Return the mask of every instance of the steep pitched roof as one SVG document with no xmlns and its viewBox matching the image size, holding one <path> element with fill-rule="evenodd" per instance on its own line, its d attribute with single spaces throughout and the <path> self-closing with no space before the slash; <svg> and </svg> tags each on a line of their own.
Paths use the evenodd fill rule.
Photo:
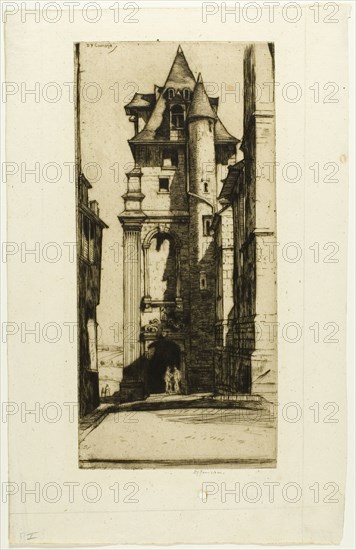
<svg viewBox="0 0 356 550">
<path fill-rule="evenodd" d="M 164 87 L 159 89 L 161 92 L 154 106 L 150 117 L 142 131 L 128 141 L 131 144 L 139 143 L 160 142 L 164 143 L 168 140 L 161 134 L 160 130 L 165 114 L 167 104 L 164 92 L 169 88 L 173 88 L 179 90 L 188 89 L 193 92 L 192 101 L 189 108 L 187 120 L 194 118 L 207 117 L 216 121 L 215 128 L 215 141 L 218 143 L 228 143 L 235 144 L 240 141 L 230 134 L 220 120 L 217 114 L 218 98 L 209 98 L 206 92 L 202 78 L 200 73 L 197 82 L 187 62 L 181 47 L 179 46 Z M 143 100 L 151 100 L 151 94 L 136 94 L 133 100 L 134 104 L 138 104 L 143 107 Z M 125 107 L 130 109 L 131 103 Z"/>
<path fill-rule="evenodd" d="M 182 89 L 186 88 L 193 92 L 195 85 L 195 78 L 187 62 L 183 52 L 181 46 L 179 46 L 174 60 L 167 78 L 164 88 L 166 89 L 171 88 L 178 89 Z"/>
<path fill-rule="evenodd" d="M 199 74 L 197 82 L 188 114 L 188 119 L 201 118 L 210 118 L 216 120 L 215 129 L 215 142 L 226 143 L 228 142 L 237 144 L 240 141 L 230 134 L 222 123 L 217 114 L 217 103 L 215 98 L 209 98 L 206 92 L 201 74 Z"/>
<path fill-rule="evenodd" d="M 163 121 L 163 118 L 166 107 L 166 100 L 162 94 L 161 94 L 156 104 L 148 121 L 142 131 L 135 136 L 129 140 L 129 143 L 136 143 L 156 141 L 160 141 L 157 135 L 157 131 L 160 127 Z M 163 139 L 162 141 L 167 141 Z"/>
<path fill-rule="evenodd" d="M 191 104 L 189 110 L 187 119 L 200 118 L 210 118 L 215 120 L 218 118 L 216 112 L 212 107 L 204 86 L 201 74 L 199 73 L 198 79 L 194 90 Z"/>
<path fill-rule="evenodd" d="M 144 109 L 146 110 L 152 107 L 155 101 L 155 94 L 151 94 L 135 93 L 132 99 L 129 103 L 125 105 L 125 109 L 128 114 L 131 114 L 131 110 L 134 109 Z"/>
<path fill-rule="evenodd" d="M 240 142 L 240 140 L 231 135 L 227 130 L 219 118 L 218 116 L 216 121 L 215 128 L 215 140 L 216 142 L 225 143 L 229 142 L 230 143 L 234 143 L 236 144 Z"/>
<path fill-rule="evenodd" d="M 219 202 L 230 201 L 232 192 L 235 186 L 240 174 L 243 170 L 245 164 L 243 159 L 233 165 L 228 166 L 228 173 L 226 177 L 222 180 L 223 186 L 218 197 Z"/>
</svg>

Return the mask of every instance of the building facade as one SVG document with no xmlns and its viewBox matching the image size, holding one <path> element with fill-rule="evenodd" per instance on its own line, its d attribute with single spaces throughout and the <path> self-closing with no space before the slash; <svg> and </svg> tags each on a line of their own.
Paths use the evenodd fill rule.
<svg viewBox="0 0 356 550">
<path fill-rule="evenodd" d="M 77 253 L 78 269 L 77 273 L 78 279 L 78 311 L 79 363 L 79 412 L 81 417 L 94 410 L 99 404 L 99 388 L 97 350 L 97 318 L 96 309 L 100 301 L 101 263 L 102 249 L 102 231 L 108 226 L 99 218 L 99 210 L 97 201 L 89 201 L 88 194 L 91 185 L 82 173 L 77 178 L 78 207 L 77 218 L 77 230 L 78 240 Z"/>
<path fill-rule="evenodd" d="M 218 335 L 215 353 L 215 369 L 216 389 L 223 393 L 253 393 L 272 399 L 276 396 L 277 370 L 277 341 L 275 334 L 277 319 L 276 231 L 275 130 L 274 80 L 274 56 L 273 45 L 263 43 L 246 47 L 244 59 L 244 129 L 241 149 L 244 154 L 244 160 L 230 167 L 219 197 L 221 209 L 214 218 L 214 225 L 217 250 L 222 249 L 222 258 L 218 267 L 220 273 L 217 277 L 218 285 L 216 307 L 218 327 Z M 233 285 L 224 284 L 224 277 L 231 264 L 230 250 L 228 256 L 226 248 L 230 237 L 233 244 Z M 230 222 L 224 244 L 221 233 L 228 212 Z M 221 308 L 221 301 L 229 303 L 228 307 Z"/>
<path fill-rule="evenodd" d="M 136 166 L 127 174 L 127 192 L 123 195 L 125 207 L 119 217 L 124 233 L 124 263 L 123 267 L 124 287 L 124 366 L 120 392 L 121 400 L 126 401 L 145 398 L 150 394 L 164 392 L 164 372 L 168 366 L 176 366 L 181 372 L 183 393 L 210 392 L 214 389 L 215 307 L 216 277 L 215 246 L 211 227 L 213 216 L 219 208 L 217 198 L 221 189 L 221 181 L 227 173 L 227 165 L 235 161 L 238 140 L 227 131 L 218 116 L 218 98 L 208 98 L 201 75 L 196 79 L 190 69 L 183 52 L 179 47 L 164 86 L 155 86 L 153 93 L 137 93 L 125 108 L 134 126 L 134 136 L 129 142 Z"/>
<path fill-rule="evenodd" d="M 237 360 L 234 357 L 234 329 L 235 331 L 234 320 L 235 315 L 234 308 L 234 251 L 233 214 L 231 205 L 227 202 L 222 208 L 214 217 L 212 227 L 215 240 L 216 268 L 216 308 L 215 331 L 215 343 L 214 364 L 215 368 L 214 377 L 214 389 L 221 393 L 230 393 L 230 389 L 234 387 L 233 380 L 234 375 L 232 365 Z"/>
</svg>

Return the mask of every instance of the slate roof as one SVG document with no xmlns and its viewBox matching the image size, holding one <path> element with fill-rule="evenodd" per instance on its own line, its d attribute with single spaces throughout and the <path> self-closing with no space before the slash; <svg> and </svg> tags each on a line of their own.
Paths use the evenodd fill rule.
<svg viewBox="0 0 356 550">
<path fill-rule="evenodd" d="M 166 109 L 166 101 L 162 93 L 156 104 L 150 117 L 143 130 L 134 137 L 128 141 L 131 143 L 136 143 L 158 141 L 162 141 L 164 142 L 168 139 L 161 138 L 161 140 L 157 134 L 157 131 L 160 127 L 163 121 L 164 113 Z"/>
<path fill-rule="evenodd" d="M 149 109 L 153 107 L 155 100 L 155 94 L 151 94 L 135 93 L 131 101 L 126 105 L 125 104 L 125 109 L 127 114 L 131 114 L 130 110 L 141 109 Z"/>
<path fill-rule="evenodd" d="M 165 91 L 169 88 L 173 88 L 177 90 L 189 89 L 193 94 L 187 118 L 202 117 L 210 117 L 216 121 L 215 128 L 215 142 L 236 144 L 240 141 L 230 134 L 220 120 L 217 114 L 218 98 L 208 98 L 201 75 L 196 80 L 187 62 L 181 47 L 179 46 L 174 60 L 164 86 L 156 102 L 154 94 L 135 94 L 131 102 L 125 106 L 126 112 L 130 114 L 131 109 L 150 108 L 147 104 L 152 105 L 152 112 L 150 117 L 142 131 L 129 140 L 129 144 L 152 143 L 166 143 L 169 139 L 162 130 L 164 119 L 166 115 L 166 102 Z M 184 142 L 184 138 L 180 141 Z"/>
<path fill-rule="evenodd" d="M 188 90 L 193 91 L 195 86 L 196 82 L 195 78 L 187 62 L 183 52 L 181 46 L 179 46 L 175 58 L 164 86 L 165 89 L 172 88 L 181 90 L 185 88 L 190 89 Z"/>
<path fill-rule="evenodd" d="M 202 78 L 201 74 L 199 73 L 198 79 L 195 87 L 187 118 L 189 119 L 198 118 L 209 118 L 217 120 L 217 113 L 212 107 L 205 89 Z"/>
<path fill-rule="evenodd" d="M 215 140 L 216 142 L 227 143 L 234 143 L 236 144 L 240 142 L 240 140 L 231 135 L 227 130 L 219 118 L 217 118 L 215 126 Z"/>
<path fill-rule="evenodd" d="M 230 201 L 231 195 L 234 188 L 237 180 L 240 173 L 244 167 L 244 160 L 242 160 L 237 163 L 228 167 L 228 173 L 225 179 L 221 180 L 223 182 L 223 186 L 219 195 L 218 198 L 219 201 L 223 200 L 224 201 Z"/>
</svg>

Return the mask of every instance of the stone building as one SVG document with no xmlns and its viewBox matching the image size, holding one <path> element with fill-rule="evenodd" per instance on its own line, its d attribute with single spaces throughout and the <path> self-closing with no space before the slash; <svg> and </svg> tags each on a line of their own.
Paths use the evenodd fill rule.
<svg viewBox="0 0 356 550">
<path fill-rule="evenodd" d="M 233 357 L 234 353 L 234 332 L 235 328 L 234 323 L 234 302 L 233 283 L 234 271 L 233 214 L 231 205 L 227 202 L 217 214 L 213 217 L 212 230 L 214 233 L 215 243 L 216 265 L 216 308 L 215 331 L 215 352 L 214 356 L 215 374 L 214 372 L 215 389 L 221 393 L 229 393 L 233 387 L 233 371 L 232 364 L 236 363 L 236 358 Z"/>
<path fill-rule="evenodd" d="M 164 85 L 154 87 L 153 93 L 136 93 L 125 109 L 134 127 L 134 136 L 129 142 L 136 166 L 127 174 L 127 190 L 124 196 L 125 209 L 119 216 L 124 232 L 124 368 L 120 391 L 121 400 L 143 399 L 150 394 L 164 392 L 164 372 L 168 366 L 178 366 L 182 376 L 182 389 L 184 393 L 214 391 L 215 308 L 216 274 L 214 239 L 211 230 L 213 215 L 219 207 L 217 200 L 228 164 L 235 161 L 237 139 L 228 133 L 218 116 L 218 98 L 208 98 L 201 75 L 196 79 L 191 71 L 180 46 Z"/>
<path fill-rule="evenodd" d="M 77 215 L 78 255 L 78 308 L 79 362 L 79 412 L 81 416 L 89 413 L 99 405 L 99 389 L 97 351 L 97 318 L 96 309 L 100 300 L 101 263 L 102 245 L 102 230 L 108 226 L 99 218 L 99 210 L 97 201 L 89 201 L 88 194 L 91 185 L 82 173 L 77 177 L 78 209 Z"/>
<path fill-rule="evenodd" d="M 221 209 L 215 216 L 213 225 L 215 232 L 217 250 L 220 250 L 220 257 L 216 306 L 217 318 L 217 338 L 215 354 L 215 368 L 216 390 L 228 394 L 237 393 L 257 394 L 273 399 L 276 391 L 277 357 L 275 330 L 277 318 L 276 260 L 275 138 L 275 112 L 273 92 L 274 74 L 274 53 L 272 45 L 263 43 L 246 47 L 244 59 L 244 131 L 241 146 L 245 159 L 229 167 L 219 198 Z M 227 276 L 231 268 L 231 246 L 233 246 L 233 283 Z"/>
</svg>

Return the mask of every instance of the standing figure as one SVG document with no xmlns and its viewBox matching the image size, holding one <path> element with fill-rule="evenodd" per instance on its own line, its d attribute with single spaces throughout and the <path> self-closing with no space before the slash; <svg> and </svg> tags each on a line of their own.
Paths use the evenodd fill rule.
<svg viewBox="0 0 356 550">
<path fill-rule="evenodd" d="M 176 393 L 181 393 L 181 373 L 179 369 L 175 366 L 173 370 L 174 391 Z"/>
<path fill-rule="evenodd" d="M 167 394 L 171 394 L 173 390 L 173 378 L 170 366 L 167 366 L 164 377 L 165 385 L 165 391 Z"/>
</svg>

